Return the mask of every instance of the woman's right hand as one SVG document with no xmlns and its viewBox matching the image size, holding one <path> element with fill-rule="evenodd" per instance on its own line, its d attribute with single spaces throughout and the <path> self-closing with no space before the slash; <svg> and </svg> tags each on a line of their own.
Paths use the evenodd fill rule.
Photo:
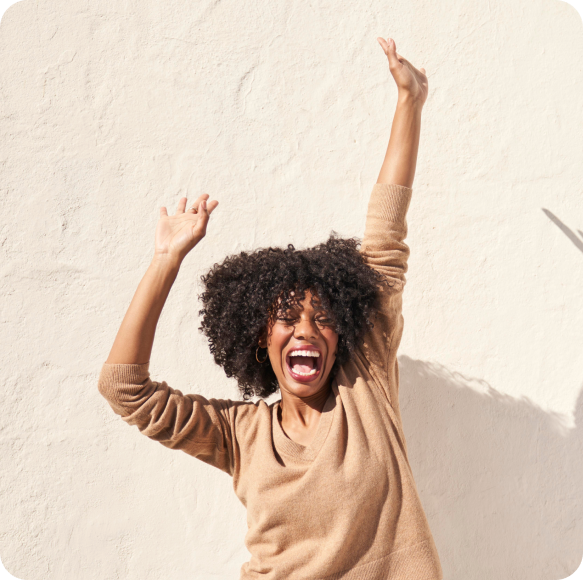
<svg viewBox="0 0 583 580">
<path fill-rule="evenodd" d="M 155 258 L 169 259 L 180 263 L 188 253 L 205 235 L 210 215 L 218 205 L 218 201 L 211 201 L 207 203 L 209 194 L 203 194 L 196 199 L 191 208 L 185 211 L 188 198 L 182 197 L 179 202 L 176 213 L 169 217 L 166 207 L 160 207 L 160 218 L 156 228 L 155 237 Z"/>
</svg>

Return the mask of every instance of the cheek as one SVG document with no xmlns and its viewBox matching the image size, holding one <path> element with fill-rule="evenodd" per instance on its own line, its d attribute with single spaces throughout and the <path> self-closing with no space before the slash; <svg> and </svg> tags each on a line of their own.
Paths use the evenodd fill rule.
<svg viewBox="0 0 583 580">
<path fill-rule="evenodd" d="M 291 335 L 291 332 L 276 325 L 272 330 L 272 331 L 268 338 L 267 345 L 269 354 L 272 359 L 279 360 L 281 357 L 281 353 L 288 341 Z"/>
</svg>

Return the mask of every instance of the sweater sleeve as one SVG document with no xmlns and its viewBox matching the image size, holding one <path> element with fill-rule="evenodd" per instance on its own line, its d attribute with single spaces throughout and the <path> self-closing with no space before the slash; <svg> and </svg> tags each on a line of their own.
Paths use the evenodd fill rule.
<svg viewBox="0 0 583 580">
<path fill-rule="evenodd" d="M 136 425 L 141 433 L 169 448 L 181 450 L 232 475 L 233 467 L 233 442 L 231 424 L 229 417 L 230 401 L 226 400 L 207 399 L 199 395 L 191 394 L 184 395 L 179 391 L 168 386 L 166 382 L 157 382 L 150 380 L 149 363 L 141 364 L 110 364 L 104 363 L 99 378 L 98 389 L 115 412 L 129 425 Z"/>
<path fill-rule="evenodd" d="M 404 240 L 407 234 L 406 216 L 412 195 L 412 189 L 400 185 L 378 183 L 374 185 L 368 207 L 365 231 L 361 247 L 361 251 L 367 264 L 382 275 L 386 284 L 379 290 L 377 310 L 373 319 L 374 326 L 366 335 L 362 353 L 371 365 L 390 403 L 399 415 L 398 402 L 398 371 L 396 354 L 403 332 L 402 295 L 406 281 L 407 263 L 410 251 Z"/>
</svg>

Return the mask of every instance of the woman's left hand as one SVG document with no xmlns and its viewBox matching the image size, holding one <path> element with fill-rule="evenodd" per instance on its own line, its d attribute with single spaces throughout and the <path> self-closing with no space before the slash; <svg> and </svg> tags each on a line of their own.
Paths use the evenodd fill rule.
<svg viewBox="0 0 583 580">
<path fill-rule="evenodd" d="M 397 85 L 400 96 L 407 96 L 411 98 L 422 106 L 426 101 L 428 93 L 428 80 L 424 68 L 417 69 L 406 59 L 396 52 L 396 46 L 394 40 L 390 39 L 386 40 L 379 37 L 377 39 L 388 58 L 390 71 Z"/>
</svg>

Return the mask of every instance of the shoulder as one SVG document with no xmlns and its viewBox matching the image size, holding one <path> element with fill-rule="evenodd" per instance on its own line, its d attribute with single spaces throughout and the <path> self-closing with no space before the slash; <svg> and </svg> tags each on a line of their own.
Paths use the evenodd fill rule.
<svg viewBox="0 0 583 580">
<path fill-rule="evenodd" d="M 272 410 L 277 403 L 277 401 L 268 405 L 264 400 L 252 401 L 242 401 L 211 399 L 211 404 L 221 410 L 222 414 L 227 417 L 235 434 L 238 439 L 254 438 L 261 432 L 271 430 Z"/>
<path fill-rule="evenodd" d="M 349 360 L 340 367 L 336 377 L 338 387 L 341 397 L 352 400 L 357 408 L 363 405 L 368 409 L 371 404 L 384 407 L 391 405 L 389 381 L 386 365 L 386 358 L 385 353 L 386 345 L 390 340 L 390 336 L 386 334 L 369 333 L 365 336 L 365 340 L 360 346 L 356 347 Z"/>
</svg>

